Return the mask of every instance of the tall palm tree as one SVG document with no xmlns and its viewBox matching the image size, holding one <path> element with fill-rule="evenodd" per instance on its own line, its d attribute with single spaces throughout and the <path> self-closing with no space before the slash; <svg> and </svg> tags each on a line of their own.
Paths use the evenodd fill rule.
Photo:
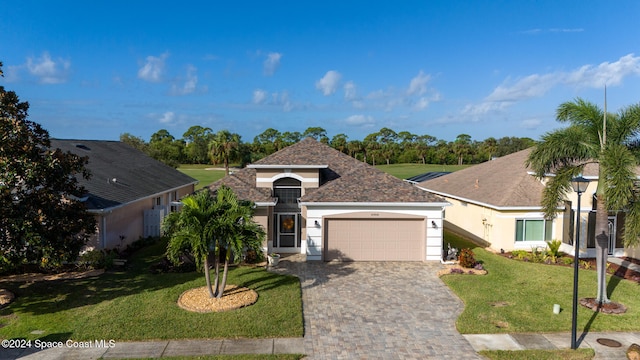
<svg viewBox="0 0 640 360">
<path fill-rule="evenodd" d="M 606 291 L 606 270 L 607 244 L 609 236 L 608 211 L 626 210 L 624 241 L 626 246 L 637 244 L 640 233 L 640 202 L 635 171 L 638 161 L 637 154 L 638 136 L 640 132 L 640 104 L 627 107 L 616 114 L 608 114 L 592 103 L 579 98 L 571 102 L 562 103 L 558 108 L 556 115 L 559 122 L 568 123 L 568 127 L 546 133 L 530 154 L 526 164 L 532 168 L 540 180 L 550 173 L 556 174 L 550 178 L 544 191 L 542 204 L 546 218 L 551 219 L 555 217 L 559 204 L 570 190 L 570 181 L 582 173 L 585 165 L 595 163 L 599 166 L 598 183 L 596 193 L 596 231 L 597 291 L 597 300 L 600 304 L 609 302 Z M 573 246 L 579 246 L 577 239 Z"/>
<path fill-rule="evenodd" d="M 163 223 L 163 232 L 170 238 L 167 250 L 167 255 L 172 261 L 177 262 L 183 251 L 188 250 L 193 254 L 197 267 L 203 269 L 209 294 L 212 298 L 216 295 L 212 287 L 209 269 L 210 269 L 209 258 L 210 253 L 219 251 L 216 241 L 214 224 L 214 220 L 217 215 L 213 197 L 205 190 L 194 195 L 186 197 L 182 200 L 183 206 L 181 211 L 170 213 L 165 219 Z M 217 276 L 216 278 L 216 291 L 217 289 Z"/>
<path fill-rule="evenodd" d="M 171 213 L 165 220 L 163 224 L 163 229 L 170 239 L 167 250 L 167 255 L 172 261 L 176 262 L 182 252 L 186 250 L 192 253 L 196 261 L 196 265 L 204 270 L 209 296 L 219 298 L 223 296 L 227 278 L 229 261 L 238 259 L 244 250 L 249 249 L 259 251 L 265 234 L 261 227 L 252 220 L 253 210 L 252 203 L 238 200 L 237 196 L 230 188 L 223 186 L 218 189 L 215 197 L 208 191 L 203 191 L 182 200 L 184 206 L 180 212 Z M 220 254 L 221 250 L 225 250 L 225 261 L 221 282 L 220 279 Z M 214 270 L 214 284 L 211 283 L 209 256 L 213 254 Z"/>
<path fill-rule="evenodd" d="M 240 145 L 240 134 L 232 133 L 227 130 L 222 130 L 215 134 L 215 135 L 209 146 L 211 151 L 212 156 L 215 161 L 221 161 L 224 165 L 226 175 L 229 175 L 229 166 L 230 162 L 236 160 L 238 157 L 238 149 Z"/>
<path fill-rule="evenodd" d="M 240 201 L 232 190 L 227 187 L 222 187 L 217 190 L 216 197 L 216 204 L 218 208 L 218 215 L 214 221 L 219 247 L 225 250 L 223 274 L 217 294 L 217 298 L 221 298 L 226 285 L 228 272 L 228 268 L 230 261 L 238 261 L 241 255 L 245 249 L 251 249 L 258 253 L 265 235 L 264 231 L 260 225 L 253 221 L 252 217 L 253 213 L 253 207 L 251 203 L 246 201 Z M 219 273 L 219 261 L 216 264 L 216 277 Z"/>
</svg>

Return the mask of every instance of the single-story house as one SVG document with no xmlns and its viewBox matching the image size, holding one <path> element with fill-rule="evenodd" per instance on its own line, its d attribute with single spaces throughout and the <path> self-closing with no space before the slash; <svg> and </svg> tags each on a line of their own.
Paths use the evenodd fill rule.
<svg viewBox="0 0 640 360">
<path fill-rule="evenodd" d="M 515 153 L 421 182 L 416 185 L 430 193 L 444 198 L 453 205 L 445 210 L 444 223 L 446 228 L 480 242 L 486 243 L 495 251 L 510 251 L 516 249 L 532 250 L 532 248 L 546 247 L 546 241 L 557 239 L 562 241 L 561 250 L 568 253 L 574 253 L 573 243 L 577 206 L 577 194 L 572 191 L 568 194 L 564 204 L 560 206 L 558 216 L 553 221 L 545 220 L 541 206 L 542 194 L 546 181 L 536 179 L 532 171 L 524 166 L 531 149 L 527 149 Z M 598 178 L 598 165 L 591 164 L 585 167 L 583 176 L 590 180 L 587 191 L 581 195 L 580 228 L 580 257 L 595 257 L 595 194 Z M 625 214 L 621 211 L 609 214 L 610 235 L 609 254 L 613 256 L 626 256 L 640 258 L 639 248 L 625 248 L 621 237 Z"/>
<path fill-rule="evenodd" d="M 441 259 L 443 238 L 442 223 L 443 208 L 449 204 L 438 196 L 426 192 L 336 150 L 311 138 L 307 138 L 260 160 L 210 185 L 209 189 L 213 191 L 223 184 L 233 189 L 240 198 L 253 201 L 256 205 L 255 219 L 263 226 L 267 234 L 267 240 L 264 249 L 269 252 L 305 254 L 307 260 L 329 261 L 333 260 L 356 261 L 421 261 Z"/>
<path fill-rule="evenodd" d="M 106 249 L 123 247 L 142 237 L 159 236 L 162 219 L 168 212 L 178 210 L 179 199 L 194 192 L 196 180 L 150 157 L 127 144 L 117 141 L 87 140 L 69 140 L 51 139 L 51 147 L 71 152 L 77 155 L 89 157 L 87 167 L 91 174 L 89 181 L 79 176 L 79 183 L 88 191 L 81 199 L 86 205 L 88 211 L 96 216 L 97 231 L 87 245 L 88 249 Z"/>
</svg>

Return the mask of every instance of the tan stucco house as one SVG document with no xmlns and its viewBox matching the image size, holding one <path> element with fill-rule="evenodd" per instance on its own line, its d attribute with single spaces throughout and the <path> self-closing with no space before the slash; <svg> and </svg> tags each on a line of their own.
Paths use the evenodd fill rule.
<svg viewBox="0 0 640 360">
<path fill-rule="evenodd" d="M 447 203 L 441 197 L 424 191 L 340 152 L 311 138 L 307 138 L 258 161 L 210 185 L 209 189 L 213 191 L 223 184 L 232 188 L 240 198 L 253 201 L 256 205 L 255 219 L 264 227 L 267 234 L 267 241 L 264 245 L 265 251 L 272 252 L 305 254 L 307 260 L 382 261 L 421 261 L 441 259 L 443 234 L 442 229 L 442 212 Z"/>
<path fill-rule="evenodd" d="M 90 213 L 94 214 L 97 224 L 96 232 L 87 245 L 87 249 L 107 249 L 123 247 L 142 237 L 159 236 L 161 223 L 164 217 L 168 212 L 177 210 L 179 206 L 179 199 L 194 192 L 196 180 L 154 159 L 126 144 L 118 141 L 84 140 L 69 140 L 51 139 L 51 147 L 71 152 L 80 156 L 88 156 L 87 168 L 91 174 L 90 180 L 79 178 L 79 182 L 88 192 L 81 198 Z"/>
<path fill-rule="evenodd" d="M 568 253 L 574 253 L 573 243 L 577 206 L 577 194 L 573 192 L 569 193 L 557 216 L 553 221 L 545 220 L 541 207 L 542 193 L 546 181 L 536 179 L 531 170 L 524 166 L 531 148 L 432 179 L 418 183 L 417 186 L 432 194 L 443 197 L 453 205 L 446 209 L 444 217 L 445 227 L 480 242 L 484 242 L 495 251 L 510 251 L 516 249 L 530 250 L 539 247 L 546 247 L 545 241 L 557 239 L 562 241 L 561 250 Z M 594 237 L 595 215 L 594 195 L 596 190 L 598 178 L 597 164 L 590 164 L 584 170 L 583 176 L 591 181 L 585 193 L 581 195 L 580 234 L 580 257 L 595 257 L 595 241 Z M 640 258 L 639 248 L 625 248 L 621 237 L 624 220 L 624 212 L 609 213 L 610 233 L 609 254 L 613 256 L 626 256 Z"/>
</svg>

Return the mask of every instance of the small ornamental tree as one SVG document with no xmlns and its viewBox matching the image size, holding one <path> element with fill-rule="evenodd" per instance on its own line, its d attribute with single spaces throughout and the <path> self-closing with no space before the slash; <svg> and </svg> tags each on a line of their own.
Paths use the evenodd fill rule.
<svg viewBox="0 0 640 360">
<path fill-rule="evenodd" d="M 183 206 L 180 212 L 171 213 L 165 220 L 163 224 L 163 229 L 170 239 L 167 250 L 167 257 L 174 262 L 178 262 L 181 254 L 185 251 L 191 252 L 195 259 L 197 267 L 203 270 L 210 297 L 222 297 L 226 283 L 229 262 L 238 260 L 244 250 L 250 250 L 259 251 L 265 234 L 262 228 L 252 219 L 253 211 L 252 203 L 238 200 L 236 195 L 230 188 L 223 186 L 216 191 L 215 196 L 206 190 L 187 197 L 182 200 Z M 220 274 L 220 253 L 224 251 L 224 273 Z M 214 269 L 214 281 L 212 285 L 210 274 L 211 264 Z M 209 260 L 213 254 L 213 265 Z"/>
<path fill-rule="evenodd" d="M 80 250 L 95 231 L 95 219 L 77 199 L 83 196 L 85 191 L 79 184 L 76 175 L 89 179 L 89 174 L 85 166 L 89 159 L 56 149 L 51 149 L 49 135 L 40 125 L 27 119 L 29 106 L 27 102 L 21 102 L 15 92 L 6 90 L 0 85 L 0 270 L 12 270 L 26 263 L 35 264 L 49 268 L 76 260 Z"/>
</svg>

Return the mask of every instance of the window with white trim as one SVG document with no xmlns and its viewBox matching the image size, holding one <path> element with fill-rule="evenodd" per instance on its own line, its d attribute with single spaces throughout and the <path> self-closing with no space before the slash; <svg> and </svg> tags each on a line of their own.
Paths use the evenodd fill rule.
<svg viewBox="0 0 640 360">
<path fill-rule="evenodd" d="M 545 241 L 552 240 L 553 234 L 552 229 L 553 221 L 548 221 L 544 219 L 521 219 L 516 221 L 516 241 Z"/>
</svg>

